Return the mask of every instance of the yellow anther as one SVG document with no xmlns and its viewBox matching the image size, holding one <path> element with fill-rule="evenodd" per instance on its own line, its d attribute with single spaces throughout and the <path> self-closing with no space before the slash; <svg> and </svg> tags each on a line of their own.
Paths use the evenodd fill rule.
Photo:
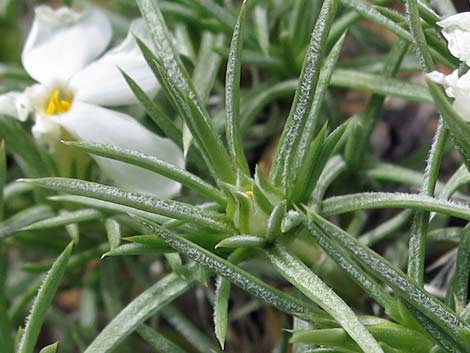
<svg viewBox="0 0 470 353">
<path fill-rule="evenodd" d="M 52 115 L 61 114 L 66 112 L 70 109 L 71 105 L 71 100 L 67 99 L 62 93 L 59 89 L 54 89 L 51 94 L 47 104 L 45 108 L 45 113 L 48 115 Z"/>
<path fill-rule="evenodd" d="M 71 103 L 69 101 L 65 100 L 61 100 L 60 103 L 60 110 L 61 108 L 62 112 L 64 112 L 68 111 L 70 109 Z"/>
<path fill-rule="evenodd" d="M 253 199 L 254 197 L 254 195 L 252 191 L 248 191 L 244 194 L 246 194 L 248 198 Z"/>
</svg>

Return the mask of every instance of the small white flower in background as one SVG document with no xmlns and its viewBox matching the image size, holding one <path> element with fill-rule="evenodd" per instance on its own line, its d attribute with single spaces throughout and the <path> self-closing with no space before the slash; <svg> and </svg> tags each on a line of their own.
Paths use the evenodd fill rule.
<svg viewBox="0 0 470 353">
<path fill-rule="evenodd" d="M 454 98 L 453 107 L 455 110 L 465 121 L 470 122 L 470 72 L 458 77 L 458 70 L 454 70 L 450 75 L 446 75 L 436 71 L 427 74 L 427 77 L 445 87 L 445 91 L 448 97 Z"/>
<path fill-rule="evenodd" d="M 30 76 L 38 82 L 23 92 L 11 92 L 0 96 L 0 113 L 25 121 L 29 117 L 34 118 L 33 134 L 37 139 L 54 149 L 65 131 L 77 140 L 92 143 L 103 143 L 131 149 L 157 157 L 179 167 L 184 165 L 183 153 L 175 143 L 152 133 L 128 115 L 105 108 L 133 104 L 138 102 L 118 68 L 129 74 L 147 94 L 156 94 L 158 84 L 140 51 L 134 38 L 134 34 L 152 46 L 142 20 L 132 22 L 128 35 L 123 42 L 100 57 L 111 41 L 112 29 L 109 20 L 102 11 L 92 8 L 79 12 L 63 7 L 56 10 L 46 6 L 36 7 L 34 23 L 25 44 L 22 55 L 23 66 Z M 103 172 L 117 184 L 130 190 L 149 193 L 166 198 L 179 192 L 180 184 L 138 167 L 100 157 L 94 157 Z"/>
<path fill-rule="evenodd" d="M 448 42 L 448 48 L 451 54 L 468 65 L 470 65 L 470 12 L 463 12 L 448 17 L 437 23 L 442 29 L 442 34 Z"/>
<path fill-rule="evenodd" d="M 442 33 L 448 42 L 448 48 L 451 54 L 468 65 L 470 65 L 470 12 L 465 12 L 450 16 L 437 23 L 442 29 Z M 454 98 L 453 106 L 456 111 L 465 121 L 470 122 L 470 72 L 459 77 L 457 69 L 450 74 L 446 75 L 437 71 L 432 72 L 426 75 L 431 80 L 444 86 L 446 93 L 449 97 Z"/>
</svg>

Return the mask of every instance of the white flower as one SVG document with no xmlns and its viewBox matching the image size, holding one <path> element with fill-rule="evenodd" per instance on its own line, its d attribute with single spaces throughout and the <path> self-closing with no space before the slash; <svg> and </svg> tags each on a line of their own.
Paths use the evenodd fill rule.
<svg viewBox="0 0 470 353">
<path fill-rule="evenodd" d="M 450 16 L 439 22 L 438 25 L 442 27 L 442 33 L 448 42 L 448 48 L 451 53 L 460 60 L 470 66 L 470 12 L 465 12 Z M 454 98 L 453 106 L 456 111 L 465 121 L 470 122 L 470 72 L 459 77 L 457 69 L 450 74 L 446 75 L 437 71 L 432 72 L 426 75 L 431 80 L 444 86 L 447 96 Z"/>
<path fill-rule="evenodd" d="M 103 107 L 108 107 L 132 104 L 138 101 L 128 86 L 119 69 L 125 70 L 148 94 L 154 94 L 158 88 L 158 84 L 139 49 L 133 35 L 133 33 L 151 45 L 142 20 L 134 21 L 125 40 L 118 46 L 99 57 L 110 43 L 112 31 L 109 21 L 102 11 L 92 8 L 77 12 L 65 7 L 55 10 L 46 6 L 41 6 L 36 9 L 34 22 L 25 44 L 22 55 L 22 62 L 25 69 L 38 83 L 28 88 L 23 92 L 13 92 L 0 96 L 0 113 L 15 117 L 24 122 L 30 115 L 35 121 L 32 131 L 35 137 L 52 148 L 61 138 L 64 130 L 78 140 L 93 143 L 105 143 L 131 149 L 154 156 L 180 167 L 184 166 L 184 157 L 178 146 L 168 139 L 159 137 L 145 128 L 129 116 Z M 131 190 L 149 193 L 162 197 L 170 197 L 179 192 L 180 184 L 135 166 L 100 157 L 94 158 L 105 174 L 117 184 Z"/>
<path fill-rule="evenodd" d="M 448 17 L 437 23 L 442 29 L 442 33 L 448 42 L 448 48 L 452 55 L 469 65 L 470 65 L 470 12 L 463 12 Z"/>
<path fill-rule="evenodd" d="M 426 75 L 431 80 L 444 86 L 445 87 L 445 91 L 448 97 L 454 98 L 453 107 L 456 111 L 465 121 L 470 122 L 470 72 L 458 77 L 458 70 L 454 70 L 451 74 L 447 75 L 434 71 Z"/>
</svg>

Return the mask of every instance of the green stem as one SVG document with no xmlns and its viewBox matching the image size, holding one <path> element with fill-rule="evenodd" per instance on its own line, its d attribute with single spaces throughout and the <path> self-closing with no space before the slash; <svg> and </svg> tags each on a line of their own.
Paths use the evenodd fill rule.
<svg viewBox="0 0 470 353">
<path fill-rule="evenodd" d="M 408 270 L 408 274 L 417 285 L 421 287 L 424 285 L 424 270 L 426 251 L 426 241 L 429 222 L 429 212 L 423 211 L 418 211 L 415 215 L 412 226 L 412 233 L 409 244 Z M 425 172 L 421 194 L 428 196 L 433 196 L 439 173 L 440 166 L 443 156 L 448 135 L 447 129 L 443 125 L 443 120 L 440 118 L 438 129 L 436 132 L 429 156 Z"/>
<path fill-rule="evenodd" d="M 433 71 L 434 66 L 433 60 L 429 50 L 428 52 L 428 47 L 423 29 L 421 25 L 421 20 L 417 0 L 406 0 L 405 2 L 407 13 L 407 18 L 410 31 L 413 36 L 413 39 L 417 49 L 417 53 L 418 59 L 423 68 L 427 72 Z"/>
</svg>

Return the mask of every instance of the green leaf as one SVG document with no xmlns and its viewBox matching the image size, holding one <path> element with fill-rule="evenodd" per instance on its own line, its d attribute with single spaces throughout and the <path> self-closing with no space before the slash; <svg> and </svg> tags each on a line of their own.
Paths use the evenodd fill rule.
<svg viewBox="0 0 470 353">
<path fill-rule="evenodd" d="M 121 301 L 122 288 L 118 273 L 119 269 L 116 263 L 112 261 L 103 261 L 100 265 L 100 278 L 99 276 L 100 284 L 100 290 L 101 298 L 106 313 L 106 317 L 109 321 L 118 314 L 122 308 L 122 299 Z"/>
<path fill-rule="evenodd" d="M 250 49 L 243 49 L 241 59 L 242 64 L 251 65 L 257 66 L 260 69 L 264 69 L 275 72 L 278 74 L 287 74 L 288 68 L 284 66 L 284 64 L 281 58 L 271 55 L 267 56 L 257 51 Z M 217 47 L 219 48 L 214 48 L 214 51 L 224 58 L 228 58 L 229 54 L 229 49 L 225 48 L 221 48 Z M 254 87 L 255 90 L 259 90 L 259 87 Z"/>
<path fill-rule="evenodd" d="M 190 133 L 190 136 L 194 137 L 195 144 L 201 152 L 208 167 L 215 178 L 219 178 L 225 182 L 235 182 L 235 175 L 233 171 L 232 164 L 220 140 L 216 135 L 207 115 L 199 105 L 177 87 L 165 71 L 163 66 L 157 63 L 154 63 L 160 81 L 166 89 L 166 92 L 173 102 L 180 114 L 183 118 Z M 191 141 L 183 141 L 183 144 L 188 143 Z"/>
<path fill-rule="evenodd" d="M 80 301 L 80 306 L 78 311 L 79 317 L 79 324 L 81 328 L 88 332 L 95 334 L 97 333 L 97 319 L 98 315 L 97 298 L 97 294 L 95 290 L 91 287 L 89 283 L 85 283 L 81 288 Z"/>
<path fill-rule="evenodd" d="M 451 176 L 445 185 L 440 191 L 439 198 L 444 199 L 449 199 L 459 188 L 468 183 L 470 183 L 470 175 L 464 163 L 464 165 L 459 166 L 461 167 Z"/>
<path fill-rule="evenodd" d="M 359 241 L 366 246 L 371 247 L 374 245 L 390 236 L 394 235 L 409 222 L 413 215 L 412 210 L 407 210 L 399 212 L 400 213 L 367 232 L 363 234 L 359 237 Z"/>
<path fill-rule="evenodd" d="M 267 222 L 266 231 L 266 243 L 273 243 L 276 238 L 280 236 L 282 232 L 281 228 L 283 220 L 287 211 L 287 204 L 285 200 L 284 200 L 274 207 L 270 215 Z"/>
<path fill-rule="evenodd" d="M 294 317 L 293 320 L 292 331 L 303 330 L 309 330 L 315 328 L 315 326 L 310 322 Z M 292 353 L 306 353 L 310 352 L 311 348 L 311 345 L 293 342 L 291 339 L 292 345 Z M 281 351 L 278 350 L 272 353 L 282 352 L 285 352 L 285 349 Z M 289 332 L 285 331 L 286 335 Z M 290 338 L 290 333 L 289 336 Z M 282 343 L 282 338 L 281 341 Z"/>
<path fill-rule="evenodd" d="M 290 12 L 287 24 L 287 48 L 292 51 L 292 55 L 295 56 L 304 49 L 305 45 L 308 41 L 313 26 L 318 17 L 322 2 L 303 0 L 293 1 L 291 12 Z"/>
<path fill-rule="evenodd" d="M 458 248 L 455 272 L 447 290 L 446 299 L 447 303 L 453 304 L 452 306 L 458 314 L 462 311 L 467 303 L 468 289 L 468 284 L 470 276 L 470 227 L 468 226 L 461 231 L 460 242 Z"/>
<path fill-rule="evenodd" d="M 373 353 L 383 352 L 380 346 L 370 333 L 366 329 L 352 310 L 343 300 L 305 265 L 300 260 L 290 253 L 282 245 L 276 244 L 274 248 L 266 253 L 272 264 L 280 274 L 296 287 L 301 292 L 331 315 L 345 330 L 351 337 L 361 348 L 366 353 Z"/>
<path fill-rule="evenodd" d="M 22 81 L 29 83 L 31 82 L 31 78 L 25 70 L 19 66 L 10 64 L 1 63 L 0 66 L 0 78 L 3 79 L 8 79 Z M 2 7 L 0 4 L 0 15 L 1 17 L 1 13 Z M 6 0 L 7 4 L 8 3 L 12 0 Z M 5 0 L 2 0 L 2 2 L 5 2 Z"/>
<path fill-rule="evenodd" d="M 191 23 L 198 22 L 199 17 L 197 13 L 188 7 L 182 4 L 168 1 L 160 1 L 160 6 L 162 13 L 166 15 L 173 16 L 181 20 L 190 22 Z"/>
<path fill-rule="evenodd" d="M 255 203 L 264 213 L 269 214 L 273 210 L 273 206 L 272 203 L 269 198 L 261 188 L 255 182 L 252 186 L 253 198 Z"/>
<path fill-rule="evenodd" d="M 268 12 L 265 6 L 257 4 L 254 9 L 254 14 L 253 18 L 254 22 L 254 29 L 256 38 L 261 49 L 265 56 L 269 56 L 270 40 L 269 35 L 269 31 Z"/>
<path fill-rule="evenodd" d="M 215 298 L 214 311 L 214 318 L 215 334 L 219 342 L 222 349 L 224 349 L 227 334 L 228 320 L 228 308 L 231 289 L 231 282 L 226 278 L 221 277 L 217 277 Z"/>
<path fill-rule="evenodd" d="M 131 213 L 139 216 L 159 223 L 163 223 L 168 222 L 168 218 L 155 214 L 148 212 L 143 211 L 130 207 L 121 205 L 114 203 L 91 198 L 87 197 L 71 195 L 62 195 L 58 196 L 53 196 L 49 197 L 49 200 L 59 202 L 65 202 L 70 203 L 75 205 L 79 205 L 87 207 L 92 207 L 103 211 L 104 212 L 115 214 L 126 214 Z"/>
<path fill-rule="evenodd" d="M 342 172 L 346 170 L 346 164 L 341 156 L 336 155 L 329 159 L 324 168 L 318 180 L 313 192 L 311 205 L 315 210 L 320 207 L 321 203 L 323 199 L 327 189 L 330 185 Z"/>
<path fill-rule="evenodd" d="M 23 334 L 20 341 L 17 353 L 33 353 L 41 328 L 46 318 L 47 312 L 57 291 L 62 277 L 65 272 L 73 247 L 73 243 L 70 243 L 56 260 L 47 274 L 36 296 L 29 315 L 27 319 Z"/>
<path fill-rule="evenodd" d="M 330 85 L 335 87 L 359 89 L 386 96 L 394 96 L 406 99 L 423 103 L 428 103 L 432 101 L 432 98 L 425 86 L 418 84 L 411 83 L 396 79 L 384 77 L 381 75 L 363 72 L 351 69 L 336 69 L 331 78 Z"/>
<path fill-rule="evenodd" d="M 329 329 L 305 330 L 294 331 L 290 342 L 295 343 L 300 343 L 312 345 L 324 346 L 326 347 L 333 346 L 340 349 L 346 349 L 350 352 L 360 349 L 357 344 L 353 341 L 345 330 L 341 328 L 333 328 Z"/>
<path fill-rule="evenodd" d="M 395 182 L 416 187 L 421 187 L 423 180 L 423 173 L 419 172 L 415 170 L 403 167 L 398 165 L 381 162 L 373 163 L 367 163 L 363 172 L 365 176 L 372 179 L 380 181 L 391 182 Z M 442 189 L 444 186 L 443 182 L 437 184 L 438 189 Z"/>
<path fill-rule="evenodd" d="M 225 238 L 225 235 L 217 233 L 215 234 L 207 234 L 204 230 L 202 234 L 197 232 L 185 234 L 185 238 L 190 241 L 195 243 L 200 246 L 207 249 L 213 249 L 219 242 Z M 131 242 L 154 247 L 159 247 L 166 252 L 173 252 L 171 247 L 169 247 L 167 243 L 153 234 L 149 234 L 147 235 L 138 235 L 124 238 L 125 240 Z"/>
<path fill-rule="evenodd" d="M 317 161 L 319 160 L 327 135 L 328 128 L 326 123 L 311 142 L 309 146 L 305 146 L 305 150 L 303 158 L 304 162 L 299 165 L 299 169 L 297 175 L 293 176 L 296 178 L 296 183 L 288 196 L 289 200 L 296 203 L 301 198 L 308 197 L 306 189 L 307 189 L 313 174 L 319 173 L 322 171 L 315 170 Z"/>
<path fill-rule="evenodd" d="M 439 26 L 435 23 L 441 19 L 439 15 L 426 3 L 422 1 L 418 1 L 418 4 L 419 14 L 427 23 L 436 27 L 438 27 Z M 447 11 L 451 11 L 448 4 L 446 4 L 448 0 L 444 0 L 433 6 L 437 9 L 445 10 L 442 8 L 446 7 Z M 455 7 L 452 13 L 448 13 L 449 15 L 455 13 Z M 403 0 L 399 0 L 403 3 L 405 1 Z"/>
<path fill-rule="evenodd" d="M 431 197 L 417 194 L 395 193 L 375 192 L 377 193 L 361 193 L 332 197 L 323 201 L 321 210 L 321 214 L 326 217 L 334 215 L 366 209 L 395 208 L 409 208 L 418 210 L 431 211 L 445 214 L 463 219 L 470 220 L 470 208 L 464 205 L 453 202 L 441 200 Z"/>
<path fill-rule="evenodd" d="M 456 9 L 455 6 L 451 0 L 443 0 L 438 2 L 434 5 L 437 11 L 444 16 L 448 16 L 452 15 L 456 13 Z M 427 11 L 426 14 L 429 12 L 431 13 L 431 21 L 438 21 L 439 17 L 430 9 L 424 4 L 420 2 L 419 4 L 420 5 L 420 11 L 422 7 L 423 8 Z M 424 11 L 422 11 L 421 14 L 424 19 Z M 429 21 L 428 18 L 427 21 Z"/>
<path fill-rule="evenodd" d="M 19 163 L 27 177 L 37 177 L 49 175 L 55 175 L 54 166 L 50 154 L 36 144 L 31 134 L 24 129 L 19 121 L 7 116 L 0 115 L 0 139 L 4 140 L 9 149 L 24 163 Z"/>
<path fill-rule="evenodd" d="M 111 250 L 115 249 L 120 244 L 121 236 L 121 228 L 119 223 L 116 219 L 109 218 L 105 220 L 105 226 L 110 247 Z"/>
<path fill-rule="evenodd" d="M 435 341 L 439 343 L 440 347 L 436 347 L 439 349 L 434 349 L 438 352 L 442 352 L 442 348 L 444 348 L 444 352 L 461 353 L 465 353 L 468 351 L 462 351 L 460 346 L 459 348 L 455 343 L 455 340 L 444 330 L 438 326 L 435 322 L 424 315 L 417 309 L 410 305 L 405 305 L 408 309 L 414 316 L 418 323 L 423 327 L 424 327 L 429 334 Z"/>
<path fill-rule="evenodd" d="M 26 179 L 23 181 L 39 186 L 54 190 L 72 193 L 105 201 L 111 202 L 130 207 L 140 210 L 161 215 L 194 223 L 204 227 L 210 228 L 224 232 L 229 232 L 233 229 L 228 223 L 224 221 L 222 215 L 202 210 L 190 205 L 175 201 L 169 200 L 162 200 L 150 195 L 127 191 L 123 189 L 75 179 L 61 178 L 44 178 L 40 179 Z"/>
<path fill-rule="evenodd" d="M 466 166 L 470 171 L 470 139 L 467 138 L 470 136 L 470 126 L 453 108 L 442 88 L 429 80 L 427 80 L 428 87 L 437 108 L 441 114 L 457 148 Z"/>
<path fill-rule="evenodd" d="M 98 219 L 102 217 L 101 212 L 93 209 L 83 209 L 78 211 L 68 212 L 64 213 L 58 216 L 41 220 L 21 229 L 22 230 L 26 230 L 45 229 L 64 226 L 76 223 L 85 222 Z"/>
<path fill-rule="evenodd" d="M 191 132 L 209 166 L 213 169 L 216 175 L 226 182 L 235 182 L 235 176 L 230 161 L 226 152 L 211 126 L 208 115 L 199 99 L 187 72 L 176 53 L 171 36 L 156 0 L 137 0 L 138 4 L 143 17 L 148 27 L 155 46 L 158 60 L 156 61 L 154 56 L 142 41 L 137 41 L 144 55 L 151 68 L 158 71 L 158 77 L 172 99 Z"/>
<path fill-rule="evenodd" d="M 192 189 L 199 192 L 206 197 L 223 205 L 226 203 L 226 200 L 221 192 L 211 185 L 193 174 L 157 158 L 156 157 L 128 149 L 110 145 L 102 144 L 93 144 L 82 142 L 64 142 L 64 144 L 80 149 L 93 154 L 117 160 L 135 165 L 154 172 L 173 180 L 179 182 Z"/>
<path fill-rule="evenodd" d="M 411 236 L 409 242 L 408 267 L 408 274 L 418 285 L 423 286 L 424 281 L 427 233 L 429 224 L 429 212 L 419 211 L 415 215 L 412 225 Z M 435 188 L 439 175 L 441 164 L 445 151 L 448 134 L 441 118 L 432 144 L 425 170 L 421 192 L 424 195 L 433 196 Z"/>
<path fill-rule="evenodd" d="M 174 122 L 167 114 L 163 112 L 134 80 L 128 75 L 123 71 L 121 71 L 127 83 L 135 95 L 142 104 L 148 114 L 158 127 L 162 130 L 164 134 L 174 142 L 182 149 L 182 133 L 180 129 Z"/>
<path fill-rule="evenodd" d="M 175 272 L 178 275 L 183 276 L 184 269 L 183 269 L 181 256 L 177 253 L 165 253 L 164 256 L 170 267 L 171 271 Z"/>
<path fill-rule="evenodd" d="M 437 242 L 441 241 L 446 242 L 453 242 L 458 243 L 460 240 L 461 233 L 463 228 L 459 227 L 444 227 L 446 228 L 441 228 L 435 229 L 429 232 L 428 235 L 428 241 L 431 242 Z"/>
<path fill-rule="evenodd" d="M 225 45 L 225 36 L 221 34 L 215 34 L 209 31 L 204 31 L 202 35 L 199 52 L 198 53 L 196 65 L 193 72 L 192 80 L 202 102 L 206 102 L 213 88 L 222 60 L 219 54 L 214 51 L 214 47 L 219 47 Z"/>
<path fill-rule="evenodd" d="M 241 63 L 245 22 L 246 0 L 244 0 L 232 36 L 226 72 L 225 91 L 226 133 L 229 151 L 231 156 L 234 160 L 241 171 L 248 174 L 249 170 L 244 151 L 242 139 L 240 131 L 240 85 Z"/>
<path fill-rule="evenodd" d="M 41 205 L 36 205 L 18 212 L 11 217 L 0 223 L 0 238 L 11 236 L 15 232 L 19 231 L 28 226 L 36 222 L 53 216 L 52 210 L 49 206 Z"/>
<path fill-rule="evenodd" d="M 297 157 L 285 163 L 289 164 L 288 168 L 293 168 L 296 170 L 290 174 L 293 184 L 290 193 L 294 194 L 289 196 L 294 202 L 307 195 L 310 195 L 316 180 L 312 180 L 308 183 L 305 182 L 314 174 L 320 175 L 324 165 L 315 165 L 319 158 L 316 155 L 314 146 L 317 140 L 318 136 L 321 136 L 321 131 L 312 143 L 318 123 L 330 80 L 341 51 L 345 36 L 343 35 L 331 50 L 324 63 L 318 79 L 318 82 L 312 102 L 308 117 L 303 130 L 297 150 Z M 320 142 L 319 148 L 323 144 Z M 325 161 L 329 158 L 329 155 Z"/>
<path fill-rule="evenodd" d="M 461 318 L 468 324 L 470 324 L 470 302 L 464 309 L 461 314 Z"/>
<path fill-rule="evenodd" d="M 185 353 L 186 351 L 164 336 L 155 330 L 148 326 L 143 324 L 137 329 L 137 333 L 154 349 L 159 352 L 166 353 Z"/>
<path fill-rule="evenodd" d="M 363 17 L 369 20 L 378 24 L 379 26 L 387 29 L 394 33 L 401 38 L 406 40 L 409 42 L 413 42 L 413 38 L 410 33 L 394 22 L 383 15 L 377 10 L 371 6 L 371 4 L 363 0 L 340 0 L 341 4 L 356 11 Z"/>
<path fill-rule="evenodd" d="M 202 10 L 204 14 L 209 14 L 212 18 L 216 19 L 221 26 L 221 28 L 228 33 L 231 33 L 236 24 L 236 18 L 221 6 L 216 3 L 215 1 L 211 0 L 191 0 L 189 4 L 193 4 L 198 7 Z"/>
<path fill-rule="evenodd" d="M 287 190 L 290 177 L 290 173 L 296 172 L 289 169 L 289 161 L 295 159 L 304 128 L 307 122 L 312 103 L 320 74 L 321 65 L 327 42 L 329 32 L 336 13 L 337 0 L 325 0 L 320 11 L 317 21 L 312 32 L 310 41 L 304 61 L 297 89 L 295 94 L 293 103 L 282 134 L 271 172 L 271 179 L 276 186 L 282 186 L 284 193 Z"/>
<path fill-rule="evenodd" d="M 192 288 L 196 281 L 197 268 L 194 266 L 187 268 L 186 277 L 182 278 L 173 273 L 169 274 L 147 289 L 134 299 L 104 328 L 87 348 L 84 353 L 106 353 L 110 352 L 118 346 L 121 342 L 141 325 L 147 319 L 164 306 Z"/>
<path fill-rule="evenodd" d="M 13 181 L 4 186 L 4 201 L 6 201 L 19 197 L 32 191 L 33 189 L 31 185 L 28 185 L 20 182 L 14 181 Z"/>
<path fill-rule="evenodd" d="M 188 29 L 188 25 L 183 23 L 177 23 L 173 29 L 174 39 L 174 43 L 179 55 L 184 58 L 185 58 L 192 63 L 195 63 L 196 57 L 194 46 L 190 35 Z"/>
<path fill-rule="evenodd" d="M 315 229 L 315 227 L 309 227 L 309 232 L 317 242 L 331 257 L 337 264 L 340 268 L 344 270 L 353 281 L 357 284 L 374 300 L 385 309 L 385 311 L 389 316 L 395 320 L 400 321 L 401 316 L 395 299 L 383 289 L 381 285 L 369 274 L 363 270 L 347 252 L 340 246 L 336 243 L 332 242 L 329 238 L 322 236 L 321 231 Z"/>
<path fill-rule="evenodd" d="M 424 36 L 420 41 L 421 45 L 425 46 L 424 49 L 429 56 L 424 60 L 421 48 L 417 54 L 417 57 L 420 64 L 420 70 L 428 71 L 433 68 L 432 57 L 433 57 L 444 65 L 450 68 L 456 68 L 459 64 L 458 59 L 451 55 L 447 47 L 447 43 L 442 38 L 440 32 L 441 28 L 436 23 L 441 19 L 427 7 L 421 7 L 424 5 L 419 0 L 418 5 L 421 15 L 428 16 L 428 24 L 423 22 Z M 375 7 L 378 11 L 393 22 L 405 29 L 406 24 L 410 22 L 408 18 L 391 9 L 383 7 Z M 420 11 L 424 8 L 428 9 L 429 12 Z M 417 31 L 417 28 L 413 28 L 411 32 Z M 401 0 L 402 4 L 408 0 Z M 423 61 L 427 59 L 427 64 Z M 427 41 L 427 48 L 426 45 L 426 39 Z"/>
<path fill-rule="evenodd" d="M 222 59 L 220 55 L 214 51 L 214 47 L 225 45 L 225 36 L 222 34 L 216 34 L 209 31 L 203 31 L 200 46 L 195 67 L 192 76 L 192 80 L 202 102 L 206 102 L 214 86 Z M 188 151 L 191 145 L 193 137 L 186 124 L 183 125 L 183 136 L 184 152 Z"/>
<path fill-rule="evenodd" d="M 217 346 L 212 339 L 207 336 L 202 332 L 184 315 L 173 305 L 169 304 L 162 309 L 161 312 L 162 317 L 182 336 L 185 337 L 198 352 L 203 353 L 212 352 L 217 353 L 221 353 Z"/>
<path fill-rule="evenodd" d="M 275 82 L 259 92 L 257 92 L 251 98 L 251 94 L 248 98 L 243 99 L 241 109 L 241 127 L 242 131 L 246 131 L 251 125 L 253 121 L 262 110 L 265 105 L 280 97 L 288 95 L 295 91 L 297 86 L 298 81 L 294 79 L 280 82 Z"/>
<path fill-rule="evenodd" d="M 291 196 L 292 200 L 297 202 L 301 202 L 309 199 L 312 192 L 325 166 L 332 154 L 339 150 L 342 144 L 342 138 L 349 125 L 348 120 L 336 129 L 328 136 L 325 139 L 321 138 L 318 145 L 319 151 L 315 145 L 317 143 L 315 139 L 307 153 L 306 158 L 303 165 L 300 165 L 295 187 Z M 317 137 L 321 136 L 322 132 L 320 132 Z"/>
<path fill-rule="evenodd" d="M 224 239 L 216 245 L 216 248 L 222 247 L 223 248 L 229 248 L 250 247 L 262 247 L 265 243 L 265 239 L 259 236 L 253 235 L 235 235 Z"/>
<path fill-rule="evenodd" d="M 431 54 L 428 49 L 428 46 L 421 23 L 421 21 L 418 4 L 418 0 L 405 0 L 406 7 L 407 13 L 407 17 L 411 35 L 412 35 L 417 49 L 416 54 L 417 52 L 418 59 L 421 65 L 426 72 L 430 72 L 434 69 L 434 65 L 433 60 Z"/>
<path fill-rule="evenodd" d="M 170 31 L 168 29 L 157 1 L 153 0 L 137 0 L 137 4 L 148 28 L 156 49 L 156 53 L 158 57 L 176 85 L 184 92 L 190 95 L 190 99 L 198 99 L 198 98 L 188 74 L 179 57 L 175 48 Z"/>
<path fill-rule="evenodd" d="M 56 353 L 58 349 L 58 342 L 54 343 L 45 347 L 38 352 L 40 353 Z"/>
<path fill-rule="evenodd" d="M 344 33 L 361 19 L 361 15 L 354 11 L 348 11 L 343 14 L 337 18 L 332 26 L 329 36 L 329 43 L 335 43 L 340 37 Z"/>
<path fill-rule="evenodd" d="M 228 154 L 215 134 L 213 128 L 208 126 L 204 122 L 202 111 L 194 104 L 195 103 L 184 96 L 185 103 L 184 104 L 187 109 L 190 116 L 195 117 L 194 122 L 194 128 L 191 130 L 192 134 L 198 133 L 199 145 L 203 144 L 206 153 L 208 165 L 211 165 L 219 179 L 224 182 L 232 183 L 236 180 L 231 161 L 228 158 Z"/>
<path fill-rule="evenodd" d="M 137 243 L 133 243 L 129 244 L 122 244 L 114 248 L 103 254 L 103 258 L 107 257 L 128 256 L 148 255 L 150 254 L 155 255 L 167 253 L 174 251 L 170 247 L 165 244 L 145 245 Z"/>
<path fill-rule="evenodd" d="M 39 288 L 44 280 L 44 276 L 33 276 L 30 281 L 24 290 L 18 298 L 16 302 L 12 303 L 11 307 L 8 310 L 8 315 L 11 319 L 11 322 L 19 322 L 24 319 L 24 315 L 27 310 L 30 303 L 34 298 L 37 293 Z M 18 330 L 17 334 L 16 339 L 18 339 L 18 335 L 20 330 Z M 19 342 L 15 342 L 16 347 Z"/>
<path fill-rule="evenodd" d="M 323 313 L 313 306 L 280 291 L 268 285 L 242 269 L 228 261 L 221 258 L 207 250 L 174 233 L 161 227 L 146 225 L 152 229 L 152 231 L 176 250 L 186 255 L 195 261 L 208 268 L 214 271 L 221 276 L 229 279 L 234 284 L 256 297 L 272 305 L 280 310 L 291 314 L 309 318 L 314 321 L 325 318 Z"/>
<path fill-rule="evenodd" d="M 341 68 L 334 71 L 329 82 L 329 86 L 344 88 L 349 88 L 368 91 L 379 95 L 399 97 L 409 100 L 426 103 L 432 102 L 432 98 L 425 86 L 419 84 L 415 84 L 396 79 L 384 77 L 380 75 L 349 69 L 343 69 Z M 274 83 L 268 87 L 247 100 L 243 100 L 242 109 L 241 122 L 242 130 L 245 131 L 250 125 L 253 120 L 266 104 L 280 97 L 285 96 L 296 90 L 298 80 L 289 80 L 281 82 Z"/>
<path fill-rule="evenodd" d="M 467 328 L 463 322 L 451 311 L 439 301 L 413 283 L 401 271 L 396 269 L 383 258 L 368 248 L 361 244 L 355 239 L 341 229 L 314 213 L 309 213 L 309 216 L 318 227 L 323 230 L 324 234 L 339 244 L 363 267 L 368 269 L 370 273 L 388 285 L 398 293 L 401 297 L 444 331 L 454 342 L 456 347 L 464 348 L 466 343 L 466 339 L 462 334 L 462 330 Z M 307 224 L 309 230 L 312 225 Z"/>
<path fill-rule="evenodd" d="M 384 322 L 376 324 L 367 325 L 367 328 L 378 341 L 383 342 L 394 348 L 408 352 L 425 353 L 429 353 L 434 343 L 427 337 L 419 332 L 401 326 L 390 322 Z M 357 345 L 348 337 L 343 329 L 334 328 L 328 329 L 301 331 L 294 332 L 291 341 L 320 345 L 326 345 L 339 346 L 352 349 L 357 349 Z"/>
<path fill-rule="evenodd" d="M 371 141 L 371 137 L 378 120 L 382 113 L 386 97 L 384 95 L 375 93 L 369 100 L 369 103 L 366 109 L 357 116 L 357 120 L 353 126 L 353 130 L 348 139 L 345 154 L 345 158 L 351 170 L 357 170 L 361 168 L 367 154 Z M 390 79 L 398 74 L 405 55 L 409 47 L 408 43 L 403 40 L 397 40 L 394 44 L 392 49 L 385 59 L 380 73 L 381 81 L 385 79 Z M 392 85 L 386 85 L 387 89 Z"/>
</svg>

